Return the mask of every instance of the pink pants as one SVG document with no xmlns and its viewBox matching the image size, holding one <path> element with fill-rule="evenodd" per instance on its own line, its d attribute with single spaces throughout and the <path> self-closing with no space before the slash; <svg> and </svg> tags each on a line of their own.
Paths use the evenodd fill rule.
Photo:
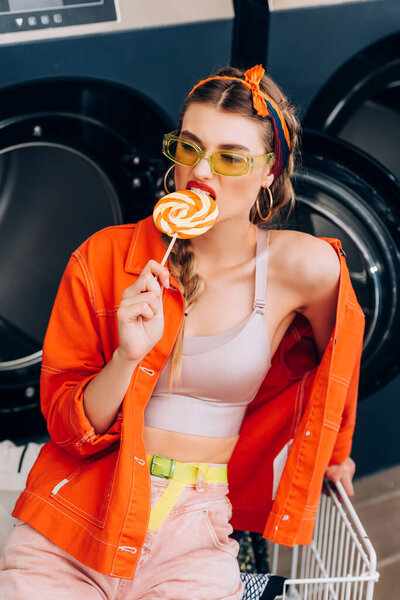
<svg viewBox="0 0 400 600">
<path fill-rule="evenodd" d="M 6 600 L 31 600 L 35 598 L 47 600 L 159 600 L 238 600 L 242 598 L 243 590 L 237 559 L 239 544 L 229 536 L 232 530 L 229 520 L 231 516 L 231 506 L 227 497 L 228 485 L 221 483 L 205 483 L 203 489 L 188 484 L 174 507 L 160 527 L 147 533 L 135 575 L 133 580 L 121 579 L 102 574 L 85 566 L 46 538 L 26 523 L 19 520 L 5 542 L 0 577 L 0 598 Z M 156 476 L 151 476 L 153 506 L 169 482 Z"/>
</svg>

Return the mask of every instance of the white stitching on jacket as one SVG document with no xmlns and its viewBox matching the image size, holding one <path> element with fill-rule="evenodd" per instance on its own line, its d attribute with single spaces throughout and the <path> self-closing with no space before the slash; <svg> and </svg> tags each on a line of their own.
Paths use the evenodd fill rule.
<svg viewBox="0 0 400 600">
<path fill-rule="evenodd" d="M 82 254 L 77 250 L 72 254 L 78 262 L 84 275 L 88 292 L 90 297 L 93 310 L 96 312 L 96 301 L 94 285 L 92 280 L 88 266 Z"/>
</svg>

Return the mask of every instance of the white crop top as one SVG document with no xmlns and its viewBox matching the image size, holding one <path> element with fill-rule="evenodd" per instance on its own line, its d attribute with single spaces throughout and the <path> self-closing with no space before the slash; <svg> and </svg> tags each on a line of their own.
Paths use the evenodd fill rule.
<svg viewBox="0 0 400 600">
<path fill-rule="evenodd" d="M 151 397 L 145 409 L 145 425 L 156 428 L 195 435 L 224 438 L 238 435 L 247 405 L 253 400 L 271 365 L 270 344 L 265 314 L 265 306 L 269 243 L 269 230 L 258 229 L 255 276 L 255 298 L 252 313 L 241 323 L 228 331 L 212 336 L 184 337 L 181 381 L 169 391 L 170 357 L 161 372 Z"/>
</svg>

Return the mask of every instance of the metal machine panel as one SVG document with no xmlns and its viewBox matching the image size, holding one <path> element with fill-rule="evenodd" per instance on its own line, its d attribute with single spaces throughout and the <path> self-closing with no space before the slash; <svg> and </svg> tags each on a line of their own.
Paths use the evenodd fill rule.
<svg viewBox="0 0 400 600">
<path fill-rule="evenodd" d="M 75 0 L 1 0 L 0 5 L 0 33 L 27 31 L 92 23 L 116 20 L 117 14 L 115 0 L 84 0 L 80 2 Z"/>
<path fill-rule="evenodd" d="M 205 23 L 215 21 L 232 20 L 234 15 L 232 0 L 204 0 L 200 3 L 195 0 L 151 0 L 89 0 L 89 2 L 82 0 L 0 0 L 0 32 L 11 31 L 0 36 L 0 44 L 16 43 L 20 41 L 28 41 L 86 35 L 96 33 L 117 32 L 147 28 L 158 28 L 191 23 Z M 26 6 L 27 10 L 16 14 L 17 6 Z M 50 17 L 48 23 L 43 24 L 42 17 L 47 21 L 46 16 Z M 29 22 L 29 17 L 36 17 L 36 21 Z M 24 18 L 22 24 L 14 20 Z M 15 6 L 12 12 L 7 9 Z"/>
</svg>

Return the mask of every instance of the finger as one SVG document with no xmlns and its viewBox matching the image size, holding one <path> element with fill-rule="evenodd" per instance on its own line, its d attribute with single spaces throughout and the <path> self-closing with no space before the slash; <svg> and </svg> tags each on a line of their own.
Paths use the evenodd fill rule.
<svg viewBox="0 0 400 600">
<path fill-rule="evenodd" d="M 133 304 L 130 306 L 121 306 L 118 310 L 118 319 L 122 325 L 123 324 L 128 325 L 135 321 L 140 317 L 147 321 L 154 318 L 154 312 L 152 308 L 148 302 L 139 302 Z"/>
<path fill-rule="evenodd" d="M 356 469 L 356 464 L 354 460 L 350 457 L 347 459 L 348 463 L 351 477 L 353 477 L 355 473 Z"/>
<path fill-rule="evenodd" d="M 121 296 L 122 300 L 136 296 L 138 294 L 145 292 L 154 292 L 157 296 L 161 296 L 162 291 L 160 285 L 158 281 L 150 271 L 145 271 L 143 270 L 136 282 L 122 292 Z"/>
<path fill-rule="evenodd" d="M 146 322 L 151 320 L 154 318 L 155 314 L 155 313 L 152 308 L 148 303 L 144 303 L 143 306 L 143 310 L 141 314 L 142 319 Z"/>
<path fill-rule="evenodd" d="M 161 264 L 154 260 L 150 260 L 145 266 L 143 270 L 144 273 L 150 272 L 154 277 L 159 279 L 161 284 L 168 288 L 169 286 L 169 271 L 165 266 L 161 266 Z"/>
<path fill-rule="evenodd" d="M 340 496 L 336 487 L 336 482 L 340 480 L 339 475 L 335 469 L 335 468 L 331 466 L 332 467 L 328 467 L 325 473 L 325 477 L 329 482 L 331 485 L 331 489 L 338 499 L 340 500 Z M 328 491 L 326 495 L 330 495 Z"/>
<path fill-rule="evenodd" d="M 325 473 L 325 477 L 330 481 L 335 484 L 340 480 L 340 476 L 338 472 L 332 467 L 328 467 Z"/>
<path fill-rule="evenodd" d="M 335 482 L 329 479 L 328 478 L 325 473 L 325 475 L 328 480 L 330 484 L 330 489 L 336 496 L 340 503 L 341 502 L 342 503 L 343 502 L 341 497 L 335 484 Z M 325 484 L 323 488 L 323 493 L 330 498 L 331 494 L 325 487 Z"/>
<path fill-rule="evenodd" d="M 161 297 L 155 292 L 142 292 L 130 297 L 121 300 L 120 307 L 124 308 L 128 308 L 137 304 L 140 304 L 145 302 L 149 304 L 155 315 L 160 309 L 162 304 Z"/>
<path fill-rule="evenodd" d="M 354 496 L 354 490 L 350 476 L 346 475 L 345 474 L 342 478 L 341 482 L 346 493 L 348 497 L 350 497 Z"/>
</svg>

